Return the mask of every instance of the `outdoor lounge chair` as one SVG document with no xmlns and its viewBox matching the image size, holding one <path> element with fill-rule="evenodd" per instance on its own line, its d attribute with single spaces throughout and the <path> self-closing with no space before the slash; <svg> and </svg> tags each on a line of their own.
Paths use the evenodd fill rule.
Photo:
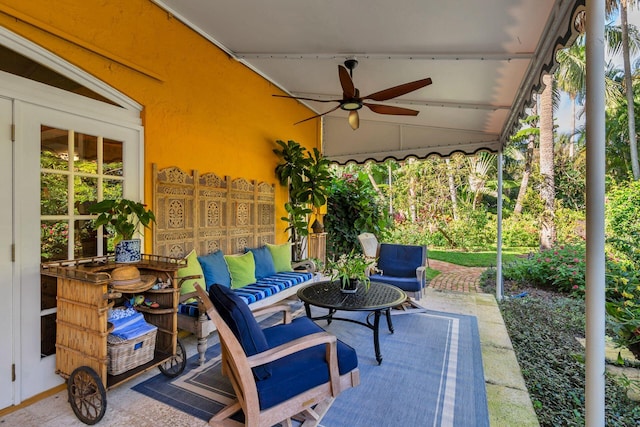
<svg viewBox="0 0 640 427">
<path fill-rule="evenodd" d="M 344 390 L 359 385 L 359 374 L 356 351 L 323 330 L 307 317 L 291 320 L 288 305 L 271 306 L 252 313 L 245 302 L 227 288 L 219 285 L 211 285 L 209 297 L 200 285 L 195 285 L 196 290 L 206 309 L 207 313 L 216 325 L 220 337 L 222 361 L 222 371 L 230 380 L 237 397 L 235 401 L 216 414 L 208 423 L 213 426 L 237 426 L 268 427 L 284 421 L 284 425 L 291 426 L 291 417 L 302 422 L 304 426 L 316 426 L 330 407 L 336 397 Z M 284 323 L 261 330 L 254 316 L 284 311 Z M 230 418 L 240 411 L 244 413 L 244 423 Z"/>
<path fill-rule="evenodd" d="M 365 256 L 376 260 L 375 266 L 371 269 L 370 280 L 396 286 L 406 292 L 409 297 L 407 303 L 412 307 L 425 310 L 414 301 L 419 301 L 423 296 L 427 281 L 425 271 L 428 264 L 427 249 L 424 245 L 408 245 L 384 243 L 377 243 L 376 237 L 370 233 L 362 233 L 359 238 Z"/>
</svg>

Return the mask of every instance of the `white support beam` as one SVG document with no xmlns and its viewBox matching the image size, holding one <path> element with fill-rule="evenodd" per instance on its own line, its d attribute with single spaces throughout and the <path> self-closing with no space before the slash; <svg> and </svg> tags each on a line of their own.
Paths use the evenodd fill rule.
<svg viewBox="0 0 640 427">
<path fill-rule="evenodd" d="M 605 240 L 604 227 L 605 185 L 605 78 L 604 38 L 605 0 L 586 0 L 586 138 L 587 142 L 586 155 L 586 193 L 587 198 L 586 215 L 586 386 L 585 394 L 586 427 L 604 427 L 605 423 Z"/>
<path fill-rule="evenodd" d="M 503 151 L 501 147 L 497 157 L 498 167 L 498 183 L 497 206 L 497 248 L 496 271 L 496 299 L 500 302 L 503 298 L 503 288 L 502 265 L 502 216 L 503 194 Z"/>
</svg>

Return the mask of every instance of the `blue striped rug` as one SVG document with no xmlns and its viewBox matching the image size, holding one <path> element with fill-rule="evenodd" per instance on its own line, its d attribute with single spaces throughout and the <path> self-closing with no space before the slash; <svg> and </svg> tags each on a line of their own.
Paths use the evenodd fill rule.
<svg viewBox="0 0 640 427">
<path fill-rule="evenodd" d="M 362 326 L 347 322 L 335 321 L 328 325 L 323 320 L 319 324 L 355 349 L 358 354 L 361 383 L 359 387 L 347 390 L 338 397 L 321 422 L 324 427 L 386 427 L 443 426 L 476 427 L 489 426 L 481 350 L 476 317 L 431 311 L 424 313 L 403 314 L 392 317 L 395 333 L 390 334 L 383 316 L 380 327 L 380 343 L 383 361 L 379 366 L 374 355 L 372 331 Z M 191 358 L 183 375 L 173 380 L 159 375 L 135 386 L 135 390 L 205 420 L 224 407 L 233 397 L 233 391 L 227 379 L 220 374 L 219 346 L 215 345 L 207 350 L 207 364 L 197 367 L 196 356 Z M 348 313 L 353 318 L 365 319 L 363 313 Z"/>
</svg>

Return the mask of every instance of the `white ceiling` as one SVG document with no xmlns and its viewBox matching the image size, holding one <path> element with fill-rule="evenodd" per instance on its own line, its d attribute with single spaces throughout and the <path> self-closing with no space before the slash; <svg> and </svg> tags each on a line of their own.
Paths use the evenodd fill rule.
<svg viewBox="0 0 640 427">
<path fill-rule="evenodd" d="M 360 110 L 360 129 L 353 131 L 347 121 L 348 112 L 338 109 L 323 118 L 323 153 L 337 162 L 379 160 L 391 157 L 401 159 L 411 156 L 424 157 L 433 153 L 448 155 L 455 151 L 472 153 L 482 148 L 497 151 L 508 137 L 530 97 L 532 88 L 539 85 L 541 70 L 549 66 L 555 48 L 575 37 L 569 24 L 585 1 L 581 0 L 272 0 L 153 0 L 158 4 L 235 57 L 292 95 L 324 99 L 341 99 L 342 92 L 338 76 L 338 65 L 351 56 L 360 61 L 353 73 L 354 84 L 363 95 L 430 76 L 434 84 L 384 103 L 419 110 L 419 116 L 396 116 L 376 114 L 365 108 Z M 319 114 L 335 107 L 337 103 L 304 102 Z M 298 102 L 283 98 L 280 102 Z"/>
</svg>

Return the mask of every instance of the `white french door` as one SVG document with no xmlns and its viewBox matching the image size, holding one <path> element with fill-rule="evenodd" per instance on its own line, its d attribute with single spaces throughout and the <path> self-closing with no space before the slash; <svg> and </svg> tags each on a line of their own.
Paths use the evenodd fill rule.
<svg viewBox="0 0 640 427">
<path fill-rule="evenodd" d="M 12 191 L 13 169 L 13 151 L 11 137 L 11 126 L 13 122 L 13 104 L 11 100 L 0 97 L 0 149 L 0 195 L 2 207 L 0 207 L 0 313 L 2 313 L 3 325 L 0 329 L 0 376 L 0 409 L 9 406 L 13 403 L 14 393 L 13 369 L 15 357 L 13 333 L 15 322 L 13 309 L 14 291 L 13 280 L 14 272 L 12 260 L 13 228 L 13 208 Z"/>
<path fill-rule="evenodd" d="M 21 328 L 32 333 L 21 335 L 20 358 L 21 400 L 51 388 L 62 382 L 62 378 L 55 373 L 56 280 L 39 274 L 40 261 L 77 258 L 102 254 L 102 241 L 91 231 L 89 214 L 83 207 L 107 196 L 140 199 L 138 154 L 140 142 L 140 130 L 107 123 L 81 115 L 16 100 L 15 119 L 17 132 L 16 143 L 16 161 L 18 165 L 15 182 L 16 205 L 17 209 L 16 266 L 19 270 L 19 285 L 21 293 Z"/>
</svg>

